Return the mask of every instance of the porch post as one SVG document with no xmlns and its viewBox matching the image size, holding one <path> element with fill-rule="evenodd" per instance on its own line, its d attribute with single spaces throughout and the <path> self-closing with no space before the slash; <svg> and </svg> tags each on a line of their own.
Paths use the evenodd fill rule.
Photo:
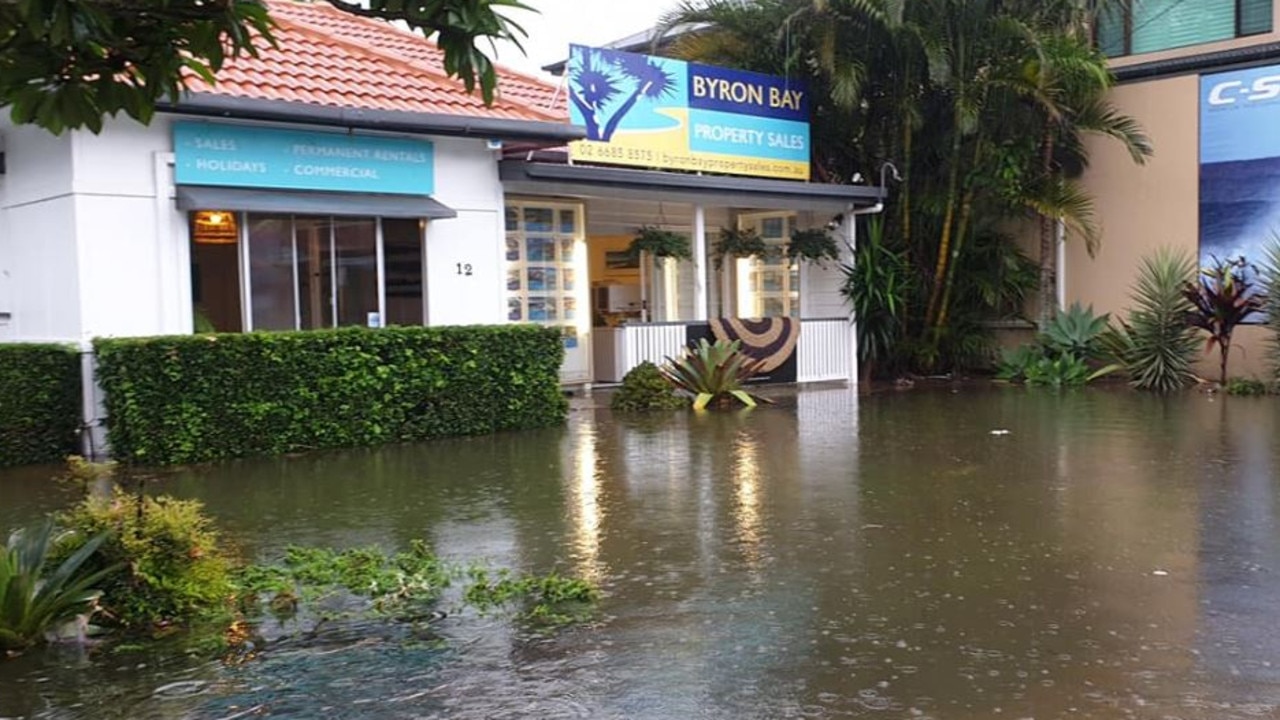
<svg viewBox="0 0 1280 720">
<path fill-rule="evenodd" d="M 707 250 L 705 220 L 705 211 L 703 205 L 695 205 L 694 210 L 693 235 L 694 305 L 694 321 L 706 321 L 709 316 L 709 301 L 707 289 Z"/>
</svg>

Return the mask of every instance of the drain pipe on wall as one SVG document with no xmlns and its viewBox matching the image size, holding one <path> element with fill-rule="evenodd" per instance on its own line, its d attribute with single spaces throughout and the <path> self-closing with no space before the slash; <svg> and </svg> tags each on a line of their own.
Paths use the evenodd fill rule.
<svg viewBox="0 0 1280 720">
<path fill-rule="evenodd" d="M 1055 280 L 1058 311 L 1063 310 L 1066 306 L 1066 275 L 1065 224 L 1060 218 L 1056 223 L 1056 259 Z"/>
<path fill-rule="evenodd" d="M 845 228 L 843 240 L 850 253 L 850 264 L 854 261 L 857 240 L 856 235 L 856 217 L 863 215 L 881 214 L 884 209 L 884 201 L 886 182 L 886 172 L 892 172 L 892 176 L 895 182 L 901 182 L 899 171 L 893 163 L 886 162 L 881 165 L 880 174 L 879 197 L 874 205 L 859 210 L 851 207 L 844 217 Z M 852 387 L 857 388 L 859 376 L 859 352 L 857 327 L 857 318 L 853 316 L 851 308 L 850 317 L 855 329 L 851 337 L 851 358 L 849 382 Z"/>
</svg>

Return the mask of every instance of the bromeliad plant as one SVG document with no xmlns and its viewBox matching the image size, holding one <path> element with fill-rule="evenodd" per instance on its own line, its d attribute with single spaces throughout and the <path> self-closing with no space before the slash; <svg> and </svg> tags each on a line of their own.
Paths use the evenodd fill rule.
<svg viewBox="0 0 1280 720">
<path fill-rule="evenodd" d="M 95 536 L 79 547 L 46 575 L 46 567 L 56 543 L 53 520 L 49 518 L 36 527 L 17 531 L 11 534 L 6 545 L 0 547 L 0 653 L 12 653 L 20 651 L 43 640 L 47 632 L 79 615 L 93 613 L 100 593 L 93 588 L 107 575 L 115 571 L 119 566 L 106 567 L 95 571 L 83 572 L 82 567 L 87 559 L 94 554 L 107 537 L 106 533 Z"/>
<path fill-rule="evenodd" d="M 761 362 L 751 358 L 741 351 L 740 342 L 736 340 L 731 342 L 719 340 L 712 345 L 704 338 L 699 340 L 697 345 L 686 350 L 679 359 L 667 358 L 660 371 L 675 387 L 694 396 L 693 407 L 696 411 L 704 409 L 713 401 L 726 402 L 732 397 L 748 407 L 756 407 L 758 398 L 743 390 L 743 384 L 760 370 Z"/>
<path fill-rule="evenodd" d="M 1220 384 L 1225 386 L 1228 380 L 1227 371 L 1232 336 L 1236 327 L 1264 309 L 1265 296 L 1248 277 L 1248 271 L 1254 268 L 1241 256 L 1236 258 L 1219 259 L 1214 257 L 1212 266 L 1201 269 L 1199 279 L 1185 284 L 1182 293 L 1194 308 L 1186 317 L 1191 325 L 1208 333 L 1205 351 L 1210 352 L 1216 344 L 1220 352 Z"/>
<path fill-rule="evenodd" d="M 1078 303 L 1073 303 L 1067 310 L 1056 314 L 1043 328 L 1040 341 L 1043 346 L 1059 354 L 1069 354 L 1084 360 L 1095 358 L 1100 354 L 1100 338 L 1106 330 L 1110 317 L 1108 313 L 1098 316 L 1094 315 L 1092 307 L 1084 308 Z"/>
</svg>

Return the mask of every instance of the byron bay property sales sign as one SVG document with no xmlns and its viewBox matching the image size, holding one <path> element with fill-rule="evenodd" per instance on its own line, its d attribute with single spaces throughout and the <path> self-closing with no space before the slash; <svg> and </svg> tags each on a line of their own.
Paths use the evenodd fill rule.
<svg viewBox="0 0 1280 720">
<path fill-rule="evenodd" d="M 175 181 L 179 184 L 229 186 L 237 187 L 427 195 L 434 191 L 434 155 L 432 142 L 416 139 L 277 129 L 251 126 L 193 122 L 174 123 Z"/>
<path fill-rule="evenodd" d="M 586 129 L 587 139 L 570 144 L 572 159 L 580 161 L 804 180 L 809 179 L 810 155 L 808 88 L 796 80 L 668 59 L 572 45 L 567 79 L 572 122 Z"/>
</svg>

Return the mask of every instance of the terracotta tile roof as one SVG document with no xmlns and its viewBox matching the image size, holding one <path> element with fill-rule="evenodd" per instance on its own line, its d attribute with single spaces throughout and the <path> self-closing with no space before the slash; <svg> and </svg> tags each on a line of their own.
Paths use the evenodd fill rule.
<svg viewBox="0 0 1280 720">
<path fill-rule="evenodd" d="M 187 82 L 190 92 L 259 99 L 282 100 L 340 107 L 451 114 L 475 117 L 567 123 L 567 105 L 562 98 L 551 108 L 556 86 L 530 76 L 499 67 L 499 93 L 492 106 L 485 106 L 478 93 L 468 95 L 459 81 L 447 77 L 442 70 L 443 54 L 433 42 L 383 21 L 359 17 L 337 10 L 327 3 L 269 0 L 270 12 L 278 27 L 274 32 L 278 48 L 263 47 L 256 58 L 239 58 L 224 65 L 213 87 L 194 77 Z"/>
</svg>

